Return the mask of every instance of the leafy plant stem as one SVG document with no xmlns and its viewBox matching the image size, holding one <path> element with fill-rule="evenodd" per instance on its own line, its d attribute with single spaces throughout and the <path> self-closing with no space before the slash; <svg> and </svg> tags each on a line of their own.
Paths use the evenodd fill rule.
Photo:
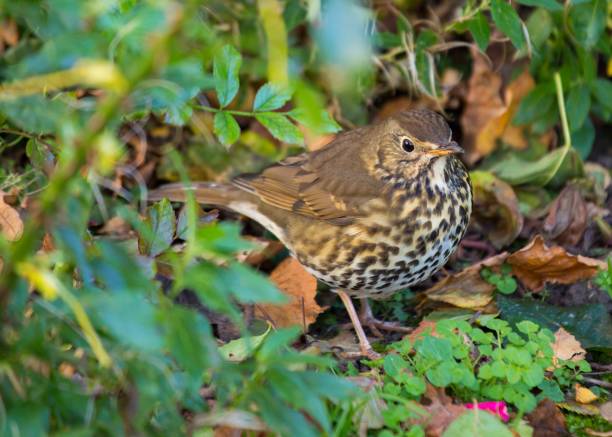
<svg viewBox="0 0 612 437">
<path fill-rule="evenodd" d="M 554 78 L 559 109 L 561 120 L 562 128 L 564 139 L 564 144 L 567 151 L 571 146 L 571 139 L 567 117 L 564 98 L 563 97 L 563 87 L 561 79 L 559 72 L 554 73 Z"/>
<path fill-rule="evenodd" d="M 242 111 L 225 109 L 221 109 L 205 106 L 197 105 L 193 105 L 197 109 L 215 113 L 222 112 L 226 112 L 233 115 L 242 116 L 255 117 L 256 115 L 271 114 L 290 115 L 290 111 L 266 111 L 258 112 Z"/>
</svg>

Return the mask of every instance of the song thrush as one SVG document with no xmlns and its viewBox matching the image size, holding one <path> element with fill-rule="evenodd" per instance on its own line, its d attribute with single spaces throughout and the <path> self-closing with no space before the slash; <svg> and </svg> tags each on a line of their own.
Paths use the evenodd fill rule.
<svg viewBox="0 0 612 437">
<path fill-rule="evenodd" d="M 361 352 L 369 357 L 376 356 L 367 339 L 351 301 L 351 296 L 362 299 L 362 321 L 373 327 L 390 328 L 388 324 L 373 319 L 366 298 L 383 299 L 397 291 L 424 280 L 443 266 L 462 238 L 467 228 L 472 206 L 472 195 L 469 177 L 463 163 L 454 155 L 463 151 L 451 137 L 451 131 L 443 117 L 429 110 L 414 110 L 402 112 L 374 124 L 340 134 L 330 143 L 319 150 L 290 157 L 265 169 L 260 173 L 237 177 L 231 184 L 203 183 L 165 185 L 149 194 L 152 201 L 167 198 L 172 201 L 185 201 L 185 190 L 192 190 L 198 202 L 222 207 L 242 214 L 258 222 L 273 233 L 310 272 L 337 292 L 346 307 L 359 339 Z"/>
</svg>

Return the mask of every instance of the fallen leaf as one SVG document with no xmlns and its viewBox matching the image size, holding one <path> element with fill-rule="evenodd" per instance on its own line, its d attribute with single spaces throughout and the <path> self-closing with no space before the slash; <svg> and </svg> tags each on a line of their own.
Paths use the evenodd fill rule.
<svg viewBox="0 0 612 437">
<path fill-rule="evenodd" d="M 509 184 L 495 177 L 492 173 L 480 171 L 470 172 L 473 189 L 473 218 L 476 224 L 483 232 L 495 247 L 499 248 L 510 244 L 521 232 L 523 225 L 523 217 L 519 209 L 519 204 L 516 194 Z"/>
<path fill-rule="evenodd" d="M 536 235 L 533 240 L 523 248 L 508 257 L 507 262 L 512 266 L 513 272 L 529 290 L 538 291 L 542 290 L 546 282 L 565 284 L 569 284 L 595 276 L 599 270 L 607 268 L 605 262 L 595 259 L 567 253 L 564 248 L 557 246 L 548 247 L 540 235 Z"/>
<path fill-rule="evenodd" d="M 578 361 L 586 358 L 586 351 L 576 339 L 576 338 L 562 327 L 560 327 L 555 333 L 555 340 L 552 345 L 553 353 L 553 365 L 556 366 L 559 360 L 568 361 Z"/>
<path fill-rule="evenodd" d="M 474 60 L 471 75 L 469 80 L 465 104 L 466 108 L 461 117 L 460 121 L 462 128 L 464 145 L 468 151 L 468 162 L 472 163 L 489 154 L 495 149 L 499 139 L 519 149 L 525 148 L 528 144 L 525 137 L 524 128 L 512 126 L 510 123 L 517 109 L 521 99 L 534 87 L 534 82 L 527 69 L 504 89 L 502 79 L 499 73 L 492 70 L 490 64 L 483 55 L 474 50 L 472 56 Z"/>
<path fill-rule="evenodd" d="M 507 252 L 503 252 L 466 268 L 460 272 L 446 277 L 435 285 L 424 292 L 425 296 L 432 301 L 443 302 L 462 308 L 482 308 L 489 304 L 492 300 L 495 287 L 481 278 L 480 271 L 483 267 L 493 267 L 501 265 L 509 254 Z"/>
<path fill-rule="evenodd" d="M 342 329 L 336 336 L 329 339 L 316 339 L 308 335 L 306 336 L 309 346 L 304 350 L 313 350 L 314 353 L 334 353 L 340 356 L 344 354 L 349 355 L 359 352 L 360 348 L 353 329 Z"/>
<path fill-rule="evenodd" d="M 597 416 L 601 413 L 599 409 L 596 405 L 590 404 L 581 404 L 573 400 L 567 400 L 566 402 L 562 402 L 557 404 L 558 407 L 571 412 L 582 415 L 591 416 Z"/>
<path fill-rule="evenodd" d="M 612 422 L 612 401 L 607 401 L 599 406 L 601 417 L 608 421 L 608 422 Z"/>
<path fill-rule="evenodd" d="M 424 426 L 428 437 L 439 437 L 453 421 L 466 412 L 466 408 L 462 405 L 454 404 L 451 398 L 445 393 L 444 388 L 437 388 L 427 383 L 426 393 L 422 396 L 430 401 L 429 405 L 424 405 L 425 410 L 429 413 L 428 417 L 417 418 L 417 422 Z"/>
<path fill-rule="evenodd" d="M 409 340 L 411 344 L 414 344 L 416 340 L 420 337 L 424 335 L 439 336 L 435 329 L 436 327 L 436 322 L 432 320 L 427 319 L 423 319 L 415 329 L 406 336 Z"/>
<path fill-rule="evenodd" d="M 247 411 L 235 409 L 231 410 L 227 410 L 217 411 L 195 416 L 192 421 L 191 426 L 194 428 L 211 427 L 219 427 L 215 429 L 215 436 L 225 436 L 234 435 L 232 431 L 240 430 L 261 431 L 267 431 L 268 429 L 264 422 L 252 413 Z M 243 432 L 239 432 L 235 435 L 243 435 Z"/>
<path fill-rule="evenodd" d="M 591 390 L 577 383 L 575 385 L 575 399 L 578 403 L 583 404 L 589 404 L 593 402 L 598 399 L 598 396 L 594 394 Z"/>
<path fill-rule="evenodd" d="M 289 298 L 289 302 L 284 305 L 261 304 L 255 305 L 255 315 L 271 322 L 276 328 L 298 325 L 306 331 L 307 327 L 315 321 L 317 317 L 324 309 L 317 304 L 315 298 L 317 285 L 316 278 L 308 272 L 296 259 L 289 257 L 276 267 L 270 275 L 270 280 Z"/>
<path fill-rule="evenodd" d="M 4 202 L 5 193 L 0 190 L 0 232 L 7 241 L 16 241 L 20 239 L 23 233 L 24 226 L 18 211 L 11 206 Z"/>
<path fill-rule="evenodd" d="M 468 161 L 473 162 L 492 151 L 495 146 L 495 141 L 502 133 L 508 120 L 499 120 L 507 110 L 507 106 L 502 97 L 502 77 L 496 72 L 492 71 L 490 66 L 485 57 L 474 51 L 473 56 L 472 73 L 468 82 L 468 89 L 465 102 L 466 108 L 460 119 L 464 141 L 464 146 L 468 148 L 470 155 Z"/>
<path fill-rule="evenodd" d="M 543 229 L 548 238 L 552 239 L 562 245 L 577 245 L 581 240 L 587 225 L 587 206 L 580 192 L 576 186 L 572 185 L 567 185 L 561 192 L 549 208 L 549 212 L 543 224 Z"/>
<path fill-rule="evenodd" d="M 586 162 L 584 165 L 585 174 L 587 178 L 593 185 L 593 190 L 598 203 L 600 205 L 604 204 L 607 197 L 607 190 L 610 185 L 612 178 L 607 168 L 597 163 L 591 162 Z"/>
<path fill-rule="evenodd" d="M 566 428 L 564 416 L 554 402 L 549 399 L 543 399 L 531 413 L 526 416 L 528 421 L 534 429 L 533 437 L 557 437 L 567 435 L 569 435 Z"/>
</svg>

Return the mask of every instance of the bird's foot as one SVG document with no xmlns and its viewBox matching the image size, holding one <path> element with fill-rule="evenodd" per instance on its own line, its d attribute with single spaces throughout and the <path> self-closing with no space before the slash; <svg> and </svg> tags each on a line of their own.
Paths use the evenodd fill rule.
<svg viewBox="0 0 612 437">
<path fill-rule="evenodd" d="M 381 331 L 387 331 L 404 333 L 408 333 L 412 332 L 413 328 L 405 327 L 398 322 L 393 322 L 383 321 L 375 318 L 367 299 L 362 299 L 361 304 L 361 308 L 359 316 L 359 319 L 362 325 L 369 328 L 373 335 L 380 338 L 385 338 Z"/>
<path fill-rule="evenodd" d="M 412 332 L 414 328 L 402 326 L 399 322 L 393 322 L 383 321 L 374 317 L 369 317 L 365 318 L 360 318 L 362 325 L 368 327 L 371 332 L 375 336 L 379 338 L 385 338 L 381 331 L 397 332 L 406 334 Z"/>
</svg>

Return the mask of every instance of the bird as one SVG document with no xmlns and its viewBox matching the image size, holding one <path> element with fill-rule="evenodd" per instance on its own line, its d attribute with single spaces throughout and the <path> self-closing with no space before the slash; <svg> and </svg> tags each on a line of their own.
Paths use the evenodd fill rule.
<svg viewBox="0 0 612 437">
<path fill-rule="evenodd" d="M 361 356 L 376 358 L 380 356 L 372 347 L 362 327 L 366 324 L 375 335 L 381 329 L 402 331 L 407 328 L 374 319 L 367 299 L 385 299 L 397 292 L 425 280 L 442 268 L 459 244 L 468 226 L 472 208 L 472 190 L 468 171 L 458 156 L 464 151 L 452 138 L 452 131 L 442 115 L 430 110 L 419 109 L 398 112 L 375 123 L 340 133 L 329 143 L 320 149 L 291 156 L 268 167 L 259 173 L 241 175 L 227 183 L 203 182 L 166 184 L 150 192 L 149 200 L 185 201 L 190 190 L 197 202 L 239 213 L 259 223 L 277 237 L 306 269 L 338 295 L 345 306 L 358 338 Z M 357 313 L 351 298 L 361 299 L 361 313 Z"/>
</svg>

